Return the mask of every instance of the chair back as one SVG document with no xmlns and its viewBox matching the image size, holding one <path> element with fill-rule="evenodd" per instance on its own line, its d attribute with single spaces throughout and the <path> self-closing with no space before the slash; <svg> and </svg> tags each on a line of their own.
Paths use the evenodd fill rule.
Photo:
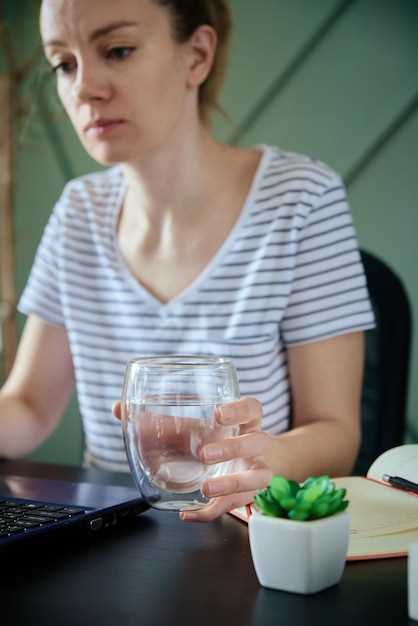
<svg viewBox="0 0 418 626">
<path fill-rule="evenodd" d="M 370 296 L 376 320 L 376 327 L 365 332 L 366 350 L 362 402 L 362 442 L 353 474 L 366 474 L 371 463 L 384 451 L 403 443 L 406 419 L 411 342 L 411 309 L 406 290 L 400 279 L 392 269 L 382 260 L 370 253 L 361 251 Z"/>
</svg>

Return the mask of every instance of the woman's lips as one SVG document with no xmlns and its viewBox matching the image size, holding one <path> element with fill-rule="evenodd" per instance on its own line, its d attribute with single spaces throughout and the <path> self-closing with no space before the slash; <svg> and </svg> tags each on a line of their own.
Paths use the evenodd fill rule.
<svg viewBox="0 0 418 626">
<path fill-rule="evenodd" d="M 109 134 L 116 130 L 126 123 L 122 120 L 100 120 L 88 125 L 86 129 L 85 133 L 91 136 L 96 136 L 101 137 Z"/>
</svg>

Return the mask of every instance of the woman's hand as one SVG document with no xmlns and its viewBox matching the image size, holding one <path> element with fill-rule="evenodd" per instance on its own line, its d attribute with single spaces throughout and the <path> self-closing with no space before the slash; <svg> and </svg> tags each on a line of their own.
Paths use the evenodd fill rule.
<svg viewBox="0 0 418 626">
<path fill-rule="evenodd" d="M 227 461 L 233 461 L 233 472 L 205 480 L 202 486 L 203 493 L 212 499 L 205 507 L 197 511 L 184 511 L 179 516 L 185 521 L 212 521 L 224 513 L 234 508 L 250 503 L 253 499 L 257 490 L 265 488 L 273 476 L 271 471 L 263 460 L 263 454 L 271 444 L 273 438 L 268 434 L 261 432 L 262 408 L 261 404 L 254 398 L 247 398 L 226 404 L 217 409 L 216 418 L 219 424 L 227 426 L 239 425 L 239 435 L 209 443 L 203 446 L 199 452 L 200 460 L 209 465 Z M 121 407 L 120 402 L 115 402 L 112 410 L 116 418 L 121 419 Z"/>
<path fill-rule="evenodd" d="M 185 521 L 211 521 L 234 508 L 250 503 L 253 499 L 257 490 L 265 488 L 271 479 L 272 473 L 263 460 L 263 454 L 270 445 L 273 437 L 261 431 L 262 405 L 255 398 L 245 398 L 222 406 L 217 411 L 216 419 L 223 426 L 239 425 L 239 435 L 212 443 L 206 444 L 200 451 L 200 459 L 207 464 L 212 464 L 228 461 L 233 461 L 234 472 L 205 480 L 202 487 L 203 493 L 213 499 L 203 508 L 197 511 L 184 511 L 179 516 Z"/>
</svg>

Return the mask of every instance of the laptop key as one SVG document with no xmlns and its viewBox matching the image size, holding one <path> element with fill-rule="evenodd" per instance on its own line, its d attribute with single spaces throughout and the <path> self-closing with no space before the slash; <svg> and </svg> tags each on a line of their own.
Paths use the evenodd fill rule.
<svg viewBox="0 0 418 626">
<path fill-rule="evenodd" d="M 0 515 L 11 512 L 12 513 L 23 511 L 25 510 L 24 506 L 20 504 L 16 504 L 16 506 L 12 507 L 8 507 L 3 509 L 2 511 L 0 508 Z"/>
<path fill-rule="evenodd" d="M 57 512 L 62 510 L 63 508 L 64 510 L 64 505 L 43 505 L 43 509 L 44 511 L 53 512 Z"/>
<path fill-rule="evenodd" d="M 54 514 L 54 519 L 59 520 L 64 519 L 68 519 L 73 516 L 70 515 L 72 514 L 62 512 L 58 512 Z"/>
<path fill-rule="evenodd" d="M 72 515 L 85 513 L 85 509 L 80 508 L 76 507 L 66 507 L 62 509 L 62 512 L 68 513 Z"/>
<path fill-rule="evenodd" d="M 24 520 L 16 522 L 16 526 L 26 529 L 28 529 L 41 526 L 39 522 L 35 522 L 23 521 Z"/>
<path fill-rule="evenodd" d="M 39 511 L 39 516 L 43 517 L 44 519 L 54 521 L 60 518 L 56 517 L 60 514 L 56 513 L 41 511 L 40 513 Z M 67 517 L 67 515 L 65 514 L 61 517 Z"/>
<path fill-rule="evenodd" d="M 10 534 L 24 533 L 24 528 L 17 526 L 12 526 L 7 529 L 7 533 Z"/>
<path fill-rule="evenodd" d="M 21 521 L 26 522 L 37 522 L 42 524 L 46 524 L 53 523 L 54 520 L 52 520 L 49 518 L 43 516 L 37 515 L 25 515 L 21 520 Z"/>
</svg>

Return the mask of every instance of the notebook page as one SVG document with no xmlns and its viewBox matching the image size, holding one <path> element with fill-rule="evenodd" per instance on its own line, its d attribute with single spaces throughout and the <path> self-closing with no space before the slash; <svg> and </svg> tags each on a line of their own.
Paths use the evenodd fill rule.
<svg viewBox="0 0 418 626">
<path fill-rule="evenodd" d="M 376 459 L 369 469 L 367 476 L 376 480 L 382 480 L 383 474 L 388 474 L 394 476 L 399 476 L 413 482 L 418 482 L 418 444 L 409 444 L 396 447 L 385 452 Z"/>
<path fill-rule="evenodd" d="M 347 559 L 352 560 L 378 558 L 386 558 L 398 556 L 407 556 L 409 544 L 418 542 L 418 529 L 416 529 L 388 535 L 368 537 L 364 537 L 357 535 L 350 535 L 349 542 Z"/>
<path fill-rule="evenodd" d="M 351 522 L 350 535 L 356 535 L 360 537 L 369 537 L 386 535 L 403 531 L 418 529 L 418 498 L 405 492 L 359 477 L 345 477 L 334 480 L 339 487 L 344 486 L 347 490 L 347 498 L 350 503 L 348 509 L 351 516 Z"/>
</svg>

